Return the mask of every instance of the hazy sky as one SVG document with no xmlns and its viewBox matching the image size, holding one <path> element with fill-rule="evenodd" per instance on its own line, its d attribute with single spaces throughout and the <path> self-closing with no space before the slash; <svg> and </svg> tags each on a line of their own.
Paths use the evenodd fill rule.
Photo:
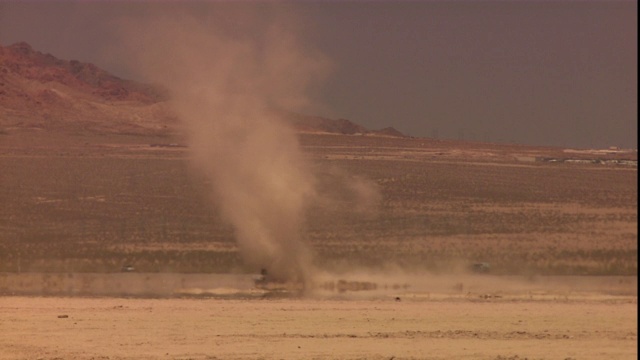
<svg viewBox="0 0 640 360">
<path fill-rule="evenodd" d="M 332 64 L 332 71 L 312 96 L 319 108 L 314 115 L 348 119 L 372 129 L 392 126 L 406 134 L 417 136 L 574 147 L 637 147 L 637 3 L 632 1 L 488 1 L 368 2 L 291 2 L 284 11 L 295 20 L 297 35 L 303 44 L 324 54 Z M 5 45 L 24 40 L 38 50 L 62 58 L 92 62 L 120 76 L 136 78 L 127 68 L 127 61 L 108 51 L 118 45 L 115 28 L 123 15 L 142 17 L 160 7 L 183 8 L 211 21 L 218 19 L 215 14 L 230 11 L 252 11 L 257 22 L 273 16 L 274 6 L 265 3 L 157 2 L 4 2 L 0 1 L 0 44 Z"/>
</svg>

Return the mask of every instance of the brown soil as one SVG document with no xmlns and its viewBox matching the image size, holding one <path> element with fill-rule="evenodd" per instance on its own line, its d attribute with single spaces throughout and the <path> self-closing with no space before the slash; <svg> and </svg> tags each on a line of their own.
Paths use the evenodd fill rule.
<svg viewBox="0 0 640 360">
<path fill-rule="evenodd" d="M 307 298 L 259 300 L 251 299 L 161 299 L 0 297 L 0 359 L 348 359 L 637 359 L 637 298 L 603 298 L 593 295 L 580 295 L 572 298 L 551 300 L 477 299 L 453 297 L 429 299 L 413 297 L 350 300 Z"/>
</svg>

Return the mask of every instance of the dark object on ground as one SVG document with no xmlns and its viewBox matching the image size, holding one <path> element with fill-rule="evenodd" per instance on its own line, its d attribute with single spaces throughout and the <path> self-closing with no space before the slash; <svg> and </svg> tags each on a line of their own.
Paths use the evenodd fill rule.
<svg viewBox="0 0 640 360">
<path fill-rule="evenodd" d="M 490 270 L 490 264 L 488 263 L 483 262 L 481 263 L 475 263 L 471 266 L 471 270 L 476 273 L 488 273 Z"/>
</svg>

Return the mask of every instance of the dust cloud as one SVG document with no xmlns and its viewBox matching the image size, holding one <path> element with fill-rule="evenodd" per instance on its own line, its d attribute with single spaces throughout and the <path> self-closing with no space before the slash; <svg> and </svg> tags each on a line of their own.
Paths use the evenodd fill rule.
<svg viewBox="0 0 640 360">
<path fill-rule="evenodd" d="M 194 165 L 211 181 L 213 202 L 225 219 L 233 225 L 241 254 L 247 266 L 253 270 L 268 269 L 269 275 L 278 280 L 308 282 L 314 271 L 311 251 L 301 237 L 307 209 L 320 201 L 321 195 L 313 168 L 304 157 L 295 132 L 276 115 L 276 110 L 301 111 L 310 105 L 308 90 L 320 82 L 331 65 L 322 55 L 304 47 L 294 36 L 295 24 L 275 11 L 270 21 L 251 12 L 232 12 L 196 17 L 178 12 L 166 13 L 147 14 L 143 17 L 123 19 L 119 25 L 126 50 L 124 55 L 130 57 L 135 70 L 150 82 L 158 83 L 169 90 L 172 108 L 185 127 Z M 356 193 L 353 199 L 374 198 L 376 193 L 361 181 L 350 186 Z"/>
</svg>

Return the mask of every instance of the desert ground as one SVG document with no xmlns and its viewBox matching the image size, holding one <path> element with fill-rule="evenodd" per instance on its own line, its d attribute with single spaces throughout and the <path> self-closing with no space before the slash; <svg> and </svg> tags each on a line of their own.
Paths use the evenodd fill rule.
<svg viewBox="0 0 640 360">
<path fill-rule="evenodd" d="M 302 134 L 299 142 L 319 173 L 320 186 L 334 188 L 333 174 L 375 182 L 381 195 L 377 207 L 356 212 L 337 194 L 333 207 L 312 208 L 302 236 L 313 252 L 318 281 L 308 288 L 257 288 L 254 282 L 255 270 L 244 267 L 231 227 L 224 223 L 207 193 L 207 182 L 188 161 L 189 151 L 182 138 L 165 136 L 61 134 L 32 130 L 6 130 L 0 139 L 0 359 L 552 359 L 637 359 L 637 152 L 581 150 L 375 136 Z M 488 264 L 476 273 L 473 264 Z"/>
<path fill-rule="evenodd" d="M 0 297 L 2 359 L 633 359 L 637 358 L 637 303 L 635 298 L 619 299 L 586 296 L 559 300 L 476 300 L 455 297 L 429 300 L 407 297 L 399 301 L 384 299 L 315 299 L 311 298 L 265 299 L 138 299 L 124 298 Z"/>
</svg>

